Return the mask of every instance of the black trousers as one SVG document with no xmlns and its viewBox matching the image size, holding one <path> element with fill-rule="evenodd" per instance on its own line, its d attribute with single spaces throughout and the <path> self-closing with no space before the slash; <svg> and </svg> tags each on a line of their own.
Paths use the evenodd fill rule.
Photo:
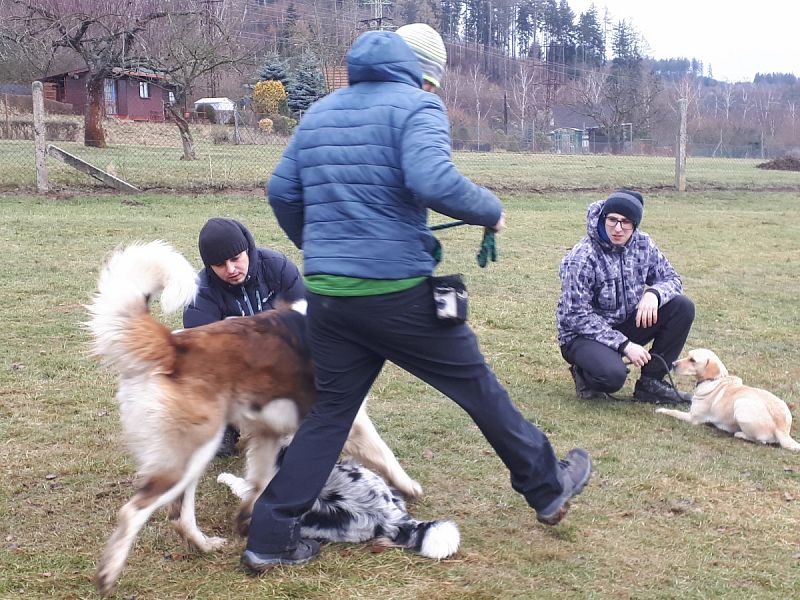
<svg viewBox="0 0 800 600">
<path fill-rule="evenodd" d="M 644 328 L 636 328 L 635 314 L 627 320 L 614 328 L 622 333 L 632 341 L 643 346 L 652 341 L 650 353 L 662 357 L 669 369 L 682 351 L 694 320 L 695 310 L 693 302 L 685 296 L 681 295 L 674 298 L 658 309 L 658 321 L 655 326 Z M 611 348 L 592 339 L 580 337 L 561 348 L 562 357 L 568 362 L 578 367 L 590 389 L 612 394 L 622 388 L 627 377 L 627 369 L 623 361 L 623 355 Z M 668 369 L 661 361 L 654 357 L 641 370 L 641 375 L 662 380 Z"/>
<path fill-rule="evenodd" d="M 312 506 L 338 458 L 360 405 L 387 359 L 416 376 L 455 401 L 468 413 L 510 472 L 512 488 L 522 494 L 534 509 L 544 508 L 563 491 L 558 476 L 558 461 L 546 436 L 534 425 L 523 417 L 486 363 L 479 349 L 476 336 L 468 325 L 446 325 L 437 319 L 430 285 L 428 281 L 408 290 L 379 296 L 344 298 L 308 294 L 309 338 L 314 362 L 318 397 L 314 408 L 301 425 L 285 454 L 281 468 L 255 504 L 247 546 L 249 550 L 262 553 L 282 552 L 295 547 L 299 533 L 299 517 Z"/>
</svg>

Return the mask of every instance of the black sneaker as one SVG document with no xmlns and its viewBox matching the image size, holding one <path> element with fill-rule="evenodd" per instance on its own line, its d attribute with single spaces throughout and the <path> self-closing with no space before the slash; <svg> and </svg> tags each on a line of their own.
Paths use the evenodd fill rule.
<svg viewBox="0 0 800 600">
<path fill-rule="evenodd" d="M 259 553 L 249 550 L 245 550 L 241 557 L 241 562 L 246 568 L 255 573 L 261 573 L 273 567 L 281 565 L 300 565 L 310 561 L 318 556 L 320 552 L 320 543 L 311 539 L 300 539 L 295 549 L 291 551 L 287 551 L 280 553 Z"/>
<path fill-rule="evenodd" d="M 576 396 L 581 399 L 606 399 L 607 395 L 603 392 L 590 389 L 582 375 L 581 375 L 577 366 L 571 364 L 570 370 L 575 386 L 576 392 Z"/>
<path fill-rule="evenodd" d="M 584 449 L 576 448 L 570 451 L 564 459 L 559 462 L 559 471 L 558 475 L 563 487 L 562 493 L 545 508 L 537 512 L 537 521 L 547 525 L 557 525 L 565 516 L 569 507 L 569 499 L 581 493 L 591 477 L 592 471 L 592 463 L 589 455 Z"/>
<path fill-rule="evenodd" d="M 226 457 L 237 456 L 239 453 L 237 445 L 240 435 L 239 431 L 235 427 L 228 425 L 225 430 L 220 446 L 217 451 L 216 456 L 219 457 Z"/>
<path fill-rule="evenodd" d="M 641 376 L 635 385 L 633 396 L 636 401 L 657 404 L 690 404 L 692 396 L 688 393 L 682 392 L 665 381 L 645 376 Z"/>
</svg>

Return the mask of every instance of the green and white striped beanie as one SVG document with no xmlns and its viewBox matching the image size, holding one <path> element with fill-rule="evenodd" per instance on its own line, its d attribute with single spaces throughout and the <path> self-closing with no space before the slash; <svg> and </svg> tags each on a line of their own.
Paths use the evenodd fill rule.
<svg viewBox="0 0 800 600">
<path fill-rule="evenodd" d="M 423 73 L 423 79 L 437 87 L 441 87 L 441 82 L 447 60 L 447 52 L 441 36 L 429 25 L 422 23 L 415 23 L 402 26 L 395 31 L 401 36 L 414 52 L 420 62 Z"/>
</svg>

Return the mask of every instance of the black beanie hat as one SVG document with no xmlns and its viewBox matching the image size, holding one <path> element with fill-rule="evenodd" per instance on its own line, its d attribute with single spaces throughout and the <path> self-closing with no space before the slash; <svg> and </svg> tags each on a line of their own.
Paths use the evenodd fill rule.
<svg viewBox="0 0 800 600">
<path fill-rule="evenodd" d="M 221 264 L 248 249 L 248 242 L 244 225 L 233 219 L 213 218 L 206 222 L 199 234 L 198 248 L 205 267 Z"/>
<path fill-rule="evenodd" d="M 611 213 L 621 214 L 627 218 L 633 223 L 635 228 L 639 228 L 643 215 L 644 203 L 643 196 L 639 192 L 628 190 L 620 190 L 611 194 L 605 202 L 601 211 L 601 216 L 603 220 Z"/>
</svg>

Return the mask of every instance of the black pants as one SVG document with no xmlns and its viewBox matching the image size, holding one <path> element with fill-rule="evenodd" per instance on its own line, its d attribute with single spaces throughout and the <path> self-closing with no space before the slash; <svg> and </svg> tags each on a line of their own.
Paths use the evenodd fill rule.
<svg viewBox="0 0 800 600">
<path fill-rule="evenodd" d="M 299 517 L 312 506 L 338 458 L 360 405 L 387 359 L 429 384 L 458 403 L 471 417 L 510 472 L 512 488 L 522 494 L 533 508 L 543 509 L 562 492 L 558 475 L 558 463 L 547 437 L 518 411 L 480 353 L 476 337 L 468 325 L 447 325 L 436 319 L 430 284 L 426 282 L 408 290 L 379 296 L 344 298 L 308 294 L 309 337 L 314 361 L 318 397 L 314 409 L 303 422 L 286 452 L 281 469 L 255 504 L 247 548 L 260 553 L 273 553 L 295 548 L 299 532 Z"/>
<path fill-rule="evenodd" d="M 695 307 L 691 300 L 682 295 L 674 298 L 659 308 L 657 325 L 646 328 L 636 328 L 635 315 L 614 328 L 622 333 L 636 344 L 643 345 L 653 341 L 650 353 L 662 357 L 668 367 L 678 358 L 684 346 L 694 319 Z M 612 393 L 622 388 L 627 377 L 627 369 L 622 360 L 623 355 L 611 348 L 592 339 L 579 337 L 560 349 L 565 360 L 579 368 L 590 390 Z M 652 358 L 641 370 L 641 375 L 662 380 L 668 370 L 658 358 Z"/>
</svg>

